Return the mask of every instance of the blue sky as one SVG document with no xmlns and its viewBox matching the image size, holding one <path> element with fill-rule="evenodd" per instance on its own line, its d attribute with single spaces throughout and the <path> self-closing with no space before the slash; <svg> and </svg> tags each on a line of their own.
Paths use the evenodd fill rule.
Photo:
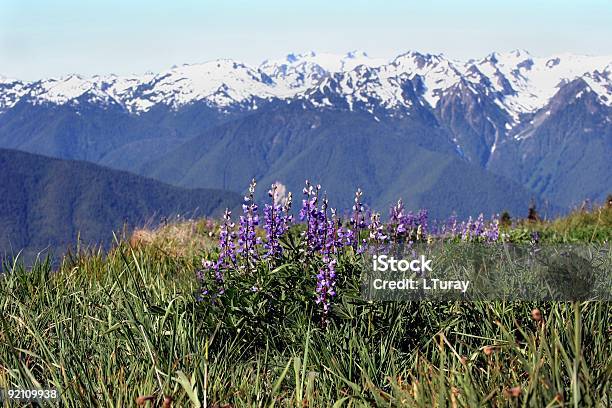
<svg viewBox="0 0 612 408">
<path fill-rule="evenodd" d="M 363 50 L 376 57 L 390 57 L 409 50 L 443 53 L 453 58 L 464 59 L 483 56 L 494 50 L 503 51 L 519 48 L 526 49 L 536 55 L 570 52 L 585 54 L 612 55 L 612 0 L 514 0 L 510 1 L 494 0 L 349 1 L 339 0 L 280 1 L 246 0 L 200 1 L 116 0 L 97 1 L 89 0 L 2 0 L 0 4 L 0 75 L 29 79 L 73 73 L 92 74 L 116 73 L 121 74 L 163 70 L 175 64 L 201 62 L 219 58 L 232 58 L 256 65 L 267 57 L 278 58 L 290 52 L 316 51 L 341 53 L 356 49 Z"/>
</svg>

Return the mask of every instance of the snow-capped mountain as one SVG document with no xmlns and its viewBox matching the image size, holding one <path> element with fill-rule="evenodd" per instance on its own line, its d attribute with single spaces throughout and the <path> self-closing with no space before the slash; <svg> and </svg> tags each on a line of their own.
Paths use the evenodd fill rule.
<svg viewBox="0 0 612 408">
<path fill-rule="evenodd" d="M 608 192 L 612 169 L 608 159 L 612 156 L 612 58 L 563 54 L 539 58 L 519 49 L 467 61 L 456 61 L 441 55 L 410 51 L 389 60 L 369 57 L 364 51 L 344 54 L 294 53 L 253 67 L 231 59 L 176 66 L 163 72 L 128 76 L 104 75 L 89 77 L 74 75 L 28 82 L 0 77 L 0 147 L 18 149 L 62 158 L 87 160 L 156 177 L 166 181 L 187 180 L 194 185 L 222 168 L 223 188 L 236 188 L 242 181 L 232 166 L 227 167 L 227 149 L 249 148 L 235 158 L 247 164 L 253 155 L 262 155 L 257 171 L 271 168 L 274 158 L 285 157 L 274 166 L 282 177 L 281 170 L 298 151 L 283 157 L 292 145 L 306 146 L 302 138 L 334 141 L 327 132 L 356 136 L 344 139 L 342 148 L 353 149 L 355 139 L 365 143 L 375 137 L 398 137 L 396 141 L 430 151 L 518 181 L 536 193 L 551 197 L 562 206 L 573 204 L 576 197 L 599 199 Z M 152 174 L 153 161 L 189 141 L 194 145 L 171 159 L 159 174 Z M 178 159 L 203 161 L 197 171 L 188 170 L 171 177 L 160 173 L 176 171 Z M 561 175 L 572 172 L 596 175 L 575 181 Z M 258 145 L 262 140 L 271 143 L 271 152 Z M 225 142 L 217 145 L 220 135 L 225 135 Z M 192 152 L 205 152 L 206 160 Z M 374 165 L 363 161 L 364 168 Z"/>
<path fill-rule="evenodd" d="M 219 60 L 201 64 L 186 64 L 161 73 L 146 81 L 141 82 L 134 90 L 133 94 L 124 99 L 125 103 L 131 110 L 136 112 L 145 111 L 159 103 L 177 109 L 183 106 L 196 101 L 204 101 L 222 109 L 234 104 L 241 104 L 256 98 L 268 99 L 276 96 L 273 91 L 274 87 L 272 81 L 259 70 L 251 68 L 241 63 L 231 60 Z M 248 105 L 249 109 L 256 105 Z"/>
<path fill-rule="evenodd" d="M 298 54 L 290 54 L 280 60 L 266 60 L 258 68 L 272 78 L 279 87 L 278 96 L 292 97 L 297 93 L 305 91 L 320 81 L 331 73 L 344 72 L 350 71 L 361 65 L 372 67 L 384 65 L 387 61 L 383 59 L 369 57 L 364 51 L 354 51 L 341 55 L 326 53 L 316 53 L 311 51 L 310 53 Z"/>
<path fill-rule="evenodd" d="M 21 81 L 14 79 L 4 77 L 0 75 L 0 113 L 14 106 L 28 91 L 28 87 Z"/>
<path fill-rule="evenodd" d="M 610 104 L 610 64 L 612 60 L 611 56 L 598 57 L 563 54 L 544 58 L 531 56 L 527 51 L 516 50 L 508 53 L 493 53 L 482 60 L 475 62 L 474 66 L 492 80 L 493 87 L 504 95 L 503 104 L 517 121 L 519 114 L 533 112 L 544 107 L 557 92 L 562 85 L 578 77 L 589 78 L 588 82 L 592 83 L 604 103 Z M 607 82 L 608 89 L 600 84 Z"/>
<path fill-rule="evenodd" d="M 63 78 L 53 78 L 34 82 L 27 86 L 28 92 L 25 96 L 29 102 L 35 105 L 37 104 L 50 103 L 58 105 L 71 104 L 73 103 L 78 104 L 80 100 L 85 97 L 88 102 L 93 104 L 98 103 L 102 105 L 113 104 L 120 104 L 121 100 L 115 98 L 109 86 L 106 86 L 106 81 L 102 81 L 98 78 L 85 78 L 78 75 L 71 75 Z"/>
<path fill-rule="evenodd" d="M 256 100 L 303 98 L 332 87 L 337 96 L 343 97 L 346 106 L 352 108 L 356 102 L 367 100 L 391 111 L 401 106 L 408 107 L 415 101 L 406 101 L 402 87 L 408 81 L 413 81 L 417 75 L 422 83 L 419 96 L 434 109 L 445 92 L 461 82 L 484 85 L 485 96 L 493 96 L 497 104 L 509 113 L 515 125 L 521 114 L 533 112 L 545 106 L 563 84 L 579 77 L 584 78 L 603 103 L 612 107 L 612 57 L 594 57 L 566 54 L 548 57 L 534 57 L 525 51 L 517 50 L 506 53 L 493 53 L 482 59 L 465 62 L 451 60 L 441 55 L 408 52 L 389 61 L 370 57 L 364 52 L 350 52 L 344 55 L 321 53 L 290 54 L 279 60 L 266 60 L 258 68 L 230 60 L 220 60 L 199 64 L 187 64 L 156 74 L 134 75 L 125 77 L 112 75 L 87 78 L 76 75 L 42 80 L 28 83 L 0 77 L 0 110 L 5 111 L 25 96 L 33 103 L 67 104 L 85 94 L 103 103 L 119 103 L 133 113 L 145 112 L 159 104 L 177 109 L 188 104 L 201 101 L 221 109 L 236 105 L 249 109 L 257 108 Z M 326 106 L 326 99 L 312 101 L 317 105 Z M 377 110 L 375 106 L 366 106 L 367 111 Z"/>
<path fill-rule="evenodd" d="M 482 83 L 487 83 L 488 79 L 481 72 L 469 72 L 460 62 L 448 60 L 442 55 L 423 54 L 416 52 L 408 52 L 397 57 L 387 64 L 377 65 L 362 65 L 351 70 L 334 73 L 325 77 L 319 84 L 298 96 L 312 102 L 316 106 L 340 106 L 339 95 L 349 110 L 357 108 L 380 115 L 381 108 L 392 115 L 401 114 L 410 114 L 410 110 L 417 104 L 425 104 L 434 109 L 441 97 L 455 86 L 463 82 L 474 89 Z M 329 102 L 334 99 L 334 103 Z"/>
<path fill-rule="evenodd" d="M 440 55 L 423 54 L 416 52 L 409 52 L 395 58 L 390 65 L 391 70 L 396 72 L 399 75 L 418 75 L 423 78 L 424 84 L 423 98 L 433 107 L 435 107 L 442 93 L 460 81 L 462 77 L 471 78 L 463 73 L 461 64 L 447 59 Z M 481 78 L 477 78 L 479 82 Z"/>
<path fill-rule="evenodd" d="M 518 123 L 522 114 L 533 113 L 544 107 L 559 90 L 561 86 L 577 78 L 583 78 L 594 92 L 598 94 L 601 103 L 612 107 L 612 56 L 604 57 L 582 56 L 567 54 L 544 58 L 534 57 L 524 51 L 517 50 L 507 53 L 494 53 L 482 59 L 466 62 L 449 60 L 442 55 L 423 54 L 416 52 L 410 52 L 399 56 L 387 64 L 358 67 L 348 71 L 342 71 L 341 78 L 325 77 L 317 88 L 330 87 L 332 82 L 337 81 L 336 92 L 345 96 L 346 105 L 353 106 L 353 101 L 370 99 L 373 104 L 391 109 L 396 109 L 401 106 L 409 108 L 413 101 L 406 100 L 402 88 L 407 81 L 411 81 L 418 76 L 423 84 L 420 95 L 432 108 L 436 108 L 440 98 L 461 83 L 473 93 L 491 99 L 503 110 L 509 114 L 510 122 L 506 126 L 508 130 Z M 322 107 L 326 104 L 324 100 L 318 102 Z M 366 110 L 371 111 L 376 110 L 370 105 Z"/>
</svg>

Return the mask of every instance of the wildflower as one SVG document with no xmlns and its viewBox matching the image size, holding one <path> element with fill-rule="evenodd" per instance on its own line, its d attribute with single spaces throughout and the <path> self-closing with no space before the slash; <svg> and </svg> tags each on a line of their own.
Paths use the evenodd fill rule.
<svg viewBox="0 0 612 408">
<path fill-rule="evenodd" d="M 399 231 L 402 231 L 410 241 L 418 241 L 427 239 L 428 231 L 428 214 L 426 210 L 422 209 L 416 215 L 409 211 L 407 214 L 403 214 L 403 207 L 402 210 L 402 214 L 400 220 Z M 398 204 L 392 212 L 396 213 L 396 214 L 391 214 L 391 221 L 393 223 L 398 210 L 402 207 L 401 201 L 398 201 Z"/>
<path fill-rule="evenodd" d="M 388 236 L 383 233 L 384 228 L 380 221 L 380 213 L 373 213 L 371 217 L 371 222 L 369 226 L 368 225 L 370 239 L 374 241 L 378 244 L 380 244 L 386 241 Z"/>
<path fill-rule="evenodd" d="M 223 284 L 224 286 L 224 272 L 232 267 L 236 267 L 236 251 L 235 242 L 236 236 L 234 231 L 235 225 L 231 219 L 231 211 L 226 209 L 223 216 L 223 223 L 221 224 L 219 236 L 219 256 L 216 262 L 203 259 L 202 264 L 203 269 L 196 272 L 196 276 L 202 283 L 201 296 L 205 297 L 210 296 L 216 296 L 224 293 Z"/>
<path fill-rule="evenodd" d="M 249 187 L 249 193 L 244 197 L 245 203 L 242 207 L 243 209 L 243 214 L 239 219 L 238 242 L 238 248 L 237 252 L 245 258 L 247 267 L 249 267 L 251 262 L 258 259 L 257 245 L 259 244 L 259 240 L 256 235 L 256 228 L 259 224 L 258 206 L 254 201 L 254 195 L 256 183 L 255 179 L 253 179 Z"/>
<path fill-rule="evenodd" d="M 335 288 L 336 282 L 336 273 L 335 269 L 337 260 L 333 258 L 347 242 L 345 239 L 346 233 L 342 228 L 341 223 L 338 219 L 336 209 L 330 209 L 331 215 L 331 219 L 325 219 L 324 245 L 321 249 L 324 265 L 319 271 L 316 276 L 316 295 L 315 302 L 322 305 L 322 314 L 325 319 L 331 307 L 332 299 L 336 294 Z M 325 198 L 322 207 L 322 211 L 325 211 L 327 204 Z"/>
<path fill-rule="evenodd" d="M 473 237 L 477 239 L 483 235 L 485 228 L 484 217 L 482 213 L 477 217 L 477 218 L 473 226 Z"/>
<path fill-rule="evenodd" d="M 331 259 L 328 255 L 323 258 L 324 265 L 323 267 L 316 276 L 317 280 L 316 287 L 316 297 L 315 302 L 322 305 L 323 315 L 327 316 L 331 307 L 331 300 L 336 294 L 335 288 L 336 282 L 336 272 L 335 268 L 337 263 L 336 259 Z"/>
<path fill-rule="evenodd" d="M 348 230 L 347 239 L 348 243 L 353 246 L 356 251 L 361 254 L 365 248 L 365 238 L 360 242 L 361 231 L 365 229 L 367 225 L 366 218 L 364 214 L 364 207 L 361 200 L 362 200 L 363 192 L 358 188 L 355 194 L 354 203 L 350 220 L 351 229 Z"/>
<path fill-rule="evenodd" d="M 330 211 L 331 213 L 331 218 L 328 222 L 328 228 L 326 234 L 325 250 L 324 253 L 330 254 L 337 253 L 339 249 L 348 244 L 348 239 L 346 239 L 348 233 L 343 229 L 341 221 L 338 218 L 336 210 L 332 208 Z"/>
<path fill-rule="evenodd" d="M 291 206 L 292 195 L 289 193 L 283 205 L 279 204 L 277 198 L 277 184 L 272 184 L 271 188 L 268 192 L 269 197 L 273 200 L 271 204 L 266 204 L 264 210 L 264 228 L 266 232 L 266 242 L 263 247 L 267 250 L 265 257 L 273 257 L 278 255 L 282 252 L 282 248 L 280 244 L 280 238 L 288 229 L 292 221 L 292 215 L 289 214 Z"/>
<path fill-rule="evenodd" d="M 220 254 L 217 262 L 215 266 L 216 269 L 229 268 L 231 265 L 236 266 L 236 248 L 235 241 L 236 237 L 235 228 L 235 224 L 231 219 L 231 211 L 226 210 L 223 217 L 224 221 L 221 226 L 219 236 L 219 242 Z"/>
<path fill-rule="evenodd" d="M 390 214 L 390 224 L 396 226 L 396 233 L 402 233 L 406 231 L 406 229 L 403 223 L 404 211 L 404 207 L 403 203 L 400 198 L 395 206 L 391 207 Z"/>
<path fill-rule="evenodd" d="M 400 241 L 405 235 L 407 231 L 407 226 L 405 223 L 404 208 L 402 200 L 398 200 L 396 205 L 392 206 L 390 210 L 389 225 L 389 233 L 395 242 Z"/>
<path fill-rule="evenodd" d="M 495 215 L 486 227 L 483 233 L 484 238 L 486 242 L 498 242 L 500 235 L 499 230 L 500 224 L 499 219 Z"/>
<path fill-rule="evenodd" d="M 473 236 L 472 232 L 474 227 L 472 217 L 470 216 L 467 221 L 468 222 L 462 222 L 461 227 L 461 239 L 464 241 L 471 241 Z"/>
<path fill-rule="evenodd" d="M 320 185 L 313 187 L 307 179 L 306 186 L 303 190 L 304 196 L 302 203 L 302 207 L 299 214 L 302 221 L 306 221 L 305 241 L 307 250 L 310 254 L 320 250 L 323 246 L 325 237 L 326 223 L 327 225 L 326 212 L 327 200 L 323 199 L 323 204 L 320 210 L 318 204 L 319 199 Z"/>
</svg>

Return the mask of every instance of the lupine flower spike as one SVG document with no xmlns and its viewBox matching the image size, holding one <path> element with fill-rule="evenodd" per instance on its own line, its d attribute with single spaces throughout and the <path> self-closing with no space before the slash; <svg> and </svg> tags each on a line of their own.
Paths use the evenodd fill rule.
<svg viewBox="0 0 612 408">
<path fill-rule="evenodd" d="M 243 211 L 243 215 L 241 215 L 239 220 L 238 241 L 238 248 L 237 252 L 245 259 L 245 266 L 248 270 L 254 261 L 258 260 L 259 256 L 257 250 L 257 246 L 260 242 L 256 234 L 256 229 L 259 223 L 258 207 L 254 200 L 254 196 L 256 184 L 255 178 L 253 179 L 249 187 L 248 193 L 244 198 L 245 202 L 242 207 Z"/>
</svg>

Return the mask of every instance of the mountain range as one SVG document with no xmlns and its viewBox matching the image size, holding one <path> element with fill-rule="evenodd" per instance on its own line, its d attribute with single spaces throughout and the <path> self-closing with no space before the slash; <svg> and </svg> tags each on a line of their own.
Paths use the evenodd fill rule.
<svg viewBox="0 0 612 408">
<path fill-rule="evenodd" d="M 40 250 L 58 254 L 74 247 L 78 240 L 87 245 L 108 245 L 113 241 L 113 231 L 120 235 L 124 229 L 154 224 L 174 216 L 192 217 L 199 216 L 219 216 L 225 208 L 235 208 L 240 205 L 242 197 L 236 193 L 207 189 L 189 190 L 167 185 L 154 180 L 84 162 L 55 159 L 14 150 L 0 149 L 0 247 L 0 259 L 13 256 L 22 251 L 21 256 L 30 261 Z"/>
<path fill-rule="evenodd" d="M 515 214 L 524 213 L 530 200 L 546 203 L 551 212 L 565 211 L 585 199 L 602 200 L 612 189 L 612 58 L 566 54 L 538 58 L 521 49 L 460 62 L 435 54 L 408 52 L 389 60 L 371 58 L 363 51 L 340 55 L 315 53 L 295 54 L 253 66 L 229 59 L 177 66 L 157 74 L 82 77 L 78 75 L 29 81 L 0 78 L 0 146 L 66 159 L 84 160 L 153 178 L 182 187 L 243 191 L 254 176 L 264 184 L 279 181 L 297 194 L 306 178 L 322 183 L 336 206 L 349 208 L 352 194 L 357 187 L 364 189 L 373 208 L 383 208 L 402 196 L 411 207 L 429 207 L 435 216 L 444 217 L 454 211 L 463 216 L 507 210 Z"/>
</svg>

